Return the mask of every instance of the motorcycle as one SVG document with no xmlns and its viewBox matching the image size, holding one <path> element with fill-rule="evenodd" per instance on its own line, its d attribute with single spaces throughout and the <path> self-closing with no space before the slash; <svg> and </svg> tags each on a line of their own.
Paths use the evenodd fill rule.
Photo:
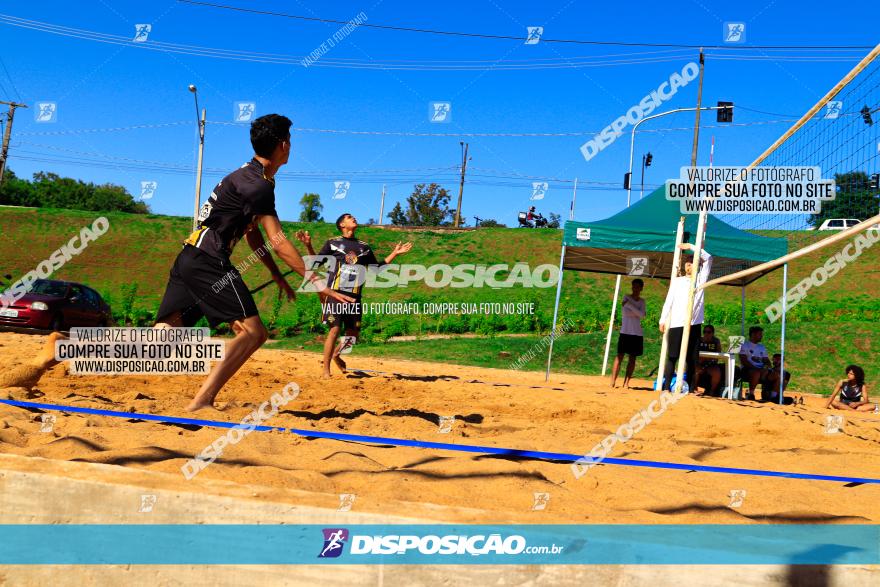
<svg viewBox="0 0 880 587">
<path fill-rule="evenodd" d="M 528 213 L 519 211 L 518 216 L 519 227 L 528 228 L 542 228 L 548 226 L 548 220 L 544 218 L 541 214 L 533 214 L 534 222 L 528 219 Z"/>
</svg>

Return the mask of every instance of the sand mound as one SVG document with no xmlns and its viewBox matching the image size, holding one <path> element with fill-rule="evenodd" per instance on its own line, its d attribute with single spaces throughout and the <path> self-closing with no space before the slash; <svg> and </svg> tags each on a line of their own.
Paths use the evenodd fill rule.
<svg viewBox="0 0 880 587">
<path fill-rule="evenodd" d="M 742 523 L 757 522 L 880 523 L 880 488 L 876 486 L 600 464 L 576 480 L 569 465 L 509 455 L 492 455 L 332 440 L 277 432 L 253 432 L 198 474 L 198 479 L 215 479 L 297 493 L 296 502 L 328 507 L 326 494 L 357 494 L 354 510 L 383 513 L 393 504 L 416 502 L 463 508 L 458 521 L 557 523 Z M 317 354 L 260 350 L 218 397 L 228 408 L 220 414 L 198 414 L 194 417 L 236 422 L 293 380 L 303 392 L 267 424 L 298 429 L 583 455 L 658 396 L 650 390 L 611 390 L 602 378 L 562 375 L 545 384 L 542 374 L 401 361 L 376 360 L 353 355 L 347 360 L 352 373 L 323 382 Z M 779 406 L 687 396 L 624 444 L 615 446 L 612 457 L 726 467 L 880 478 L 880 423 L 874 414 L 847 414 L 843 433 L 825 434 L 826 411 L 819 398 L 808 398 L 805 406 Z M 182 489 L 188 486 L 180 467 L 225 432 L 217 428 L 149 421 L 59 412 L 48 427 L 39 411 L 0 404 L 0 452 L 58 460 L 91 462 L 174 474 Z M 183 408 L 198 388 L 200 376 L 72 376 L 57 366 L 40 379 L 38 402 L 185 417 Z M 13 366 L 23 363 L 42 346 L 43 337 L 2 333 L 0 339 L 19 354 L 9 357 Z M 543 509 L 535 494 L 550 494 Z M 741 504 L 731 495 L 745 490 Z"/>
</svg>

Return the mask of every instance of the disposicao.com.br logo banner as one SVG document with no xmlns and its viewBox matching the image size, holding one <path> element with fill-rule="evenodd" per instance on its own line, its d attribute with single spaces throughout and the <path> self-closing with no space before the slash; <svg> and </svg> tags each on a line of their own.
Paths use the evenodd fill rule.
<svg viewBox="0 0 880 587">
<path fill-rule="evenodd" d="M 346 528 L 323 528 L 323 546 L 317 558 L 339 558 L 346 550 L 346 542 L 349 542 L 347 552 L 352 559 L 360 555 L 412 556 L 477 556 L 558 555 L 563 552 L 565 546 L 556 544 L 528 545 L 526 538 L 512 529 L 503 532 L 477 533 L 447 533 L 442 531 L 443 527 L 439 526 L 429 533 L 395 533 L 393 528 L 390 533 L 374 534 L 352 533 Z"/>
<path fill-rule="evenodd" d="M 504 525 L 427 524 L 413 525 L 382 524 L 346 525 L 289 524 L 12 524 L 0 525 L 0 533 L 6 540 L 0 552 L 0 565 L 15 564 L 189 564 L 258 564 L 262 565 L 297 564 L 550 564 L 761 564 L 765 565 L 822 564 L 880 565 L 880 526 L 865 524 L 755 524 L 727 525 L 536 524 Z"/>
</svg>

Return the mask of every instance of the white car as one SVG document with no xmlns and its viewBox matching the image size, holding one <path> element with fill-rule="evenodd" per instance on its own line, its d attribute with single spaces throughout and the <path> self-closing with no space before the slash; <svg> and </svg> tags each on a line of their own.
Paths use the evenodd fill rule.
<svg viewBox="0 0 880 587">
<path fill-rule="evenodd" d="M 857 225 L 862 221 L 858 219 L 826 219 L 817 230 L 823 231 L 834 230 L 844 230 Z"/>
</svg>

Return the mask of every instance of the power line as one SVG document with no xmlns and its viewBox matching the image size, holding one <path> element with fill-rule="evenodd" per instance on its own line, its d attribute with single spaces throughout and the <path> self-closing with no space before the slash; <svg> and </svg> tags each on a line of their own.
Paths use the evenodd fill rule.
<svg viewBox="0 0 880 587">
<path fill-rule="evenodd" d="M 402 60 L 351 59 L 324 57 L 310 64 L 311 67 L 320 67 L 367 70 L 462 71 L 508 71 L 588 68 L 674 62 L 693 57 L 690 52 L 683 52 L 685 48 L 618 54 L 551 58 L 547 59 L 474 61 Z M 69 27 L 0 14 L 0 23 L 57 35 L 85 40 L 167 53 L 270 64 L 303 65 L 304 56 L 233 50 L 158 41 L 134 42 L 131 38 Z M 741 48 L 728 56 L 720 52 L 716 58 L 720 60 L 827 61 L 851 61 L 860 59 L 862 54 L 828 56 L 769 54 L 770 48 L 753 55 L 744 55 L 742 49 L 760 49 L 753 46 Z M 854 51 L 859 48 L 833 47 L 818 47 L 809 50 L 826 52 L 831 51 Z M 791 47 L 784 50 L 797 51 L 805 48 Z M 729 50 L 731 47 L 719 47 L 719 50 Z"/>
<path fill-rule="evenodd" d="M 2 57 L 0 57 L 0 64 L 8 80 L 11 85 L 16 96 L 16 98 L 19 102 L 23 102 L 12 77 L 9 73 L 4 61 L 3 62 Z"/>
<path fill-rule="evenodd" d="M 788 118 L 792 121 L 796 121 L 799 117 L 799 116 L 788 114 L 783 114 L 773 113 L 765 111 L 754 109 L 743 106 L 739 104 L 736 104 L 735 108 L 740 110 L 744 110 L 757 113 L 773 116 L 778 116 Z"/>
<path fill-rule="evenodd" d="M 726 45 L 659 43 L 610 41 L 596 41 L 573 39 L 557 39 L 541 37 L 540 43 L 564 43 L 589 45 L 650 47 L 684 48 L 693 49 L 705 48 L 720 49 L 734 49 L 738 46 Z M 369 23 L 359 23 L 359 27 L 405 32 L 487 39 L 514 40 L 525 42 L 528 38 L 524 36 L 517 36 L 440 30 Z M 349 24 L 349 21 L 312 17 L 232 6 L 193 0 L 178 0 L 178 2 L 199 6 L 256 14 L 308 21 L 335 24 Z M 742 48 L 759 49 L 872 49 L 873 45 L 862 46 L 806 45 L 774 45 L 760 46 L 753 45 Z"/>
<path fill-rule="evenodd" d="M 101 169 L 144 171 L 174 175 L 192 175 L 193 169 L 172 168 L 162 169 L 140 165 L 90 159 L 45 157 L 31 151 L 19 150 L 15 156 L 15 160 L 87 167 Z M 458 178 L 458 172 L 451 172 L 442 177 L 436 174 L 426 176 L 394 177 L 382 176 L 357 178 L 357 184 L 380 185 L 384 183 L 390 185 L 408 185 L 433 181 L 438 183 L 455 182 Z M 531 184 L 511 178 L 511 181 L 504 181 L 488 179 L 480 179 L 468 180 L 469 184 L 491 187 L 504 187 L 522 190 L 531 190 Z M 315 181 L 330 181 L 345 177 L 345 173 L 330 174 L 316 177 L 296 174 L 295 172 L 280 172 L 275 177 L 284 180 Z M 579 182 L 579 189 L 599 191 L 622 191 L 617 182 Z M 228 169 L 208 168 L 203 171 L 206 176 L 223 177 L 229 173 Z M 582 188 L 581 183 L 587 184 Z"/>
<path fill-rule="evenodd" d="M 350 135 L 383 136 L 437 137 L 444 138 L 473 137 L 492 137 L 507 138 L 596 136 L 601 130 L 554 132 L 463 132 L 451 133 L 339 129 L 330 129 L 307 127 L 292 127 L 291 131 L 298 133 L 345 134 Z M 154 129 L 178 126 L 193 125 L 192 121 L 175 121 L 171 122 L 142 124 L 126 126 L 80 129 L 71 129 L 59 131 L 34 131 L 18 132 L 18 136 L 36 137 L 41 136 L 60 136 L 133 131 L 133 130 Z M 701 125 L 702 129 L 712 128 L 743 127 L 790 123 L 796 121 L 797 117 L 730 123 L 715 125 Z M 657 133 L 677 131 L 693 131 L 692 125 L 685 127 L 665 127 L 649 129 L 638 129 L 635 133 Z M 206 124 L 214 126 L 236 126 L 247 129 L 247 125 L 237 122 L 209 120 Z M 767 114 L 773 114 L 736 105 L 736 108 Z M 858 113 L 841 113 L 840 116 L 857 116 Z"/>
<path fill-rule="evenodd" d="M 21 145 L 61 151 L 70 154 L 51 157 L 42 152 L 26 149 L 18 149 L 16 159 L 98 167 L 123 168 L 161 173 L 175 173 L 190 174 L 194 171 L 190 165 L 158 161 L 150 161 L 76 150 L 21 141 Z M 448 176 L 449 180 L 457 179 L 459 172 L 459 166 L 444 167 L 358 170 L 284 171 L 276 175 L 280 178 L 318 181 L 342 178 L 352 178 L 360 182 L 378 183 L 387 180 L 407 183 L 425 177 L 425 171 L 432 177 Z M 555 183 L 573 183 L 572 179 L 535 175 L 529 175 L 484 168 L 472 168 L 479 173 L 472 173 L 471 177 L 489 180 L 540 180 Z M 580 180 L 578 185 L 590 185 L 600 187 L 609 187 L 618 186 L 620 182 L 609 182 Z M 206 169 L 206 173 L 217 175 L 225 175 L 229 172 L 227 168 L 212 167 Z M 492 185 L 500 182 L 485 181 L 480 184 Z M 523 185 L 519 184 L 503 183 L 499 185 Z"/>
<path fill-rule="evenodd" d="M 192 121 L 175 121 L 177 122 L 154 123 L 125 126 L 84 129 L 70 129 L 62 131 L 34 131 L 17 133 L 20 136 L 56 136 L 85 134 L 109 132 L 117 132 L 133 130 L 160 128 L 185 125 L 193 125 Z"/>
</svg>

